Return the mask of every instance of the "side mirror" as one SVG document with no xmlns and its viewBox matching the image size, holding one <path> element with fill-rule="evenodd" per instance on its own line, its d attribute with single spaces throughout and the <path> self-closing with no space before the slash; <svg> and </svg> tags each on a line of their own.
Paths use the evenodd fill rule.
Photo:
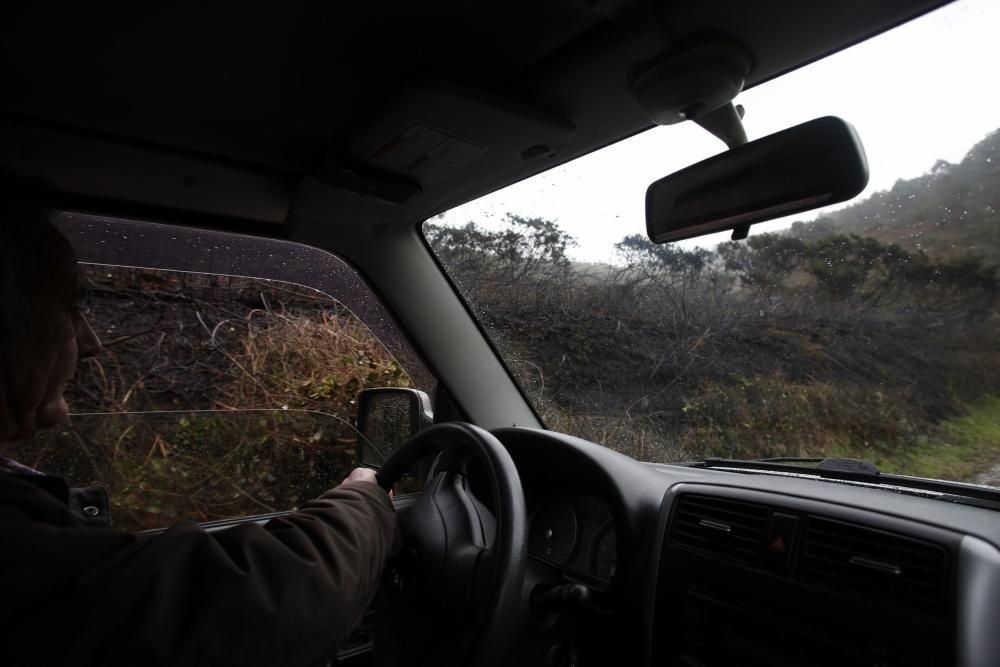
<svg viewBox="0 0 1000 667">
<path fill-rule="evenodd" d="M 358 396 L 357 438 L 356 451 L 359 464 L 378 468 L 398 446 L 417 433 L 433 424 L 433 414 L 430 399 L 426 393 L 415 389 L 399 388 L 375 388 L 361 391 Z"/>
<path fill-rule="evenodd" d="M 648 187 L 646 198 L 647 235 L 655 244 L 675 241 L 732 229 L 734 241 L 746 237 L 750 225 L 844 201 L 860 193 L 868 183 L 868 167 L 864 151 L 854 130 L 847 122 L 835 117 L 822 117 L 737 147 L 658 180 Z"/>
</svg>

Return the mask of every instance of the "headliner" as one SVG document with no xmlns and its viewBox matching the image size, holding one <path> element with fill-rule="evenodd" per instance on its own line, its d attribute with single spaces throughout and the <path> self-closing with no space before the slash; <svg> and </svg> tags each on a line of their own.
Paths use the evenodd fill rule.
<svg viewBox="0 0 1000 667">
<path fill-rule="evenodd" d="M 748 88 L 929 11 L 942 0 L 863 0 L 823 3 L 788 0 L 680 0 L 648 3 L 638 0 L 514 0 L 502 4 L 438 0 L 424 3 L 284 3 L 266 8 L 208 3 L 69 5 L 59 15 L 36 3 L 26 4 L 0 25 L 0 51 L 6 85 L 0 108 L 0 161 L 19 170 L 39 172 L 65 191 L 103 200 L 116 200 L 273 224 L 283 223 L 295 207 L 313 218 L 335 215 L 349 224 L 412 223 L 650 127 L 650 123 L 628 87 L 629 69 L 693 35 L 722 32 L 744 44 L 754 58 Z M 372 157 L 415 123 L 456 140 L 466 156 L 450 171 L 396 173 Z M 397 204 L 357 193 L 372 183 L 418 187 L 419 193 Z M 344 190 L 342 168 L 363 179 Z"/>
</svg>

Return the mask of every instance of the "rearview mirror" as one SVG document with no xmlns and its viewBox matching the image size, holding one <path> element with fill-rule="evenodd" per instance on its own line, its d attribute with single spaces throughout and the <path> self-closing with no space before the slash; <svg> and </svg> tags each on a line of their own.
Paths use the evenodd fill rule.
<svg viewBox="0 0 1000 667">
<path fill-rule="evenodd" d="M 433 424 L 431 401 L 426 393 L 418 390 L 405 388 L 375 388 L 361 391 L 358 396 L 357 440 L 356 451 L 359 464 L 379 468 L 390 454 L 409 438 Z"/>
<path fill-rule="evenodd" d="M 750 225 L 844 201 L 860 193 L 868 183 L 868 168 L 864 150 L 853 128 L 843 120 L 833 117 L 822 117 L 740 146 L 663 178 L 650 185 L 646 195 L 647 236 L 656 243 L 665 243 L 732 229 L 734 239 L 745 237 Z"/>
</svg>

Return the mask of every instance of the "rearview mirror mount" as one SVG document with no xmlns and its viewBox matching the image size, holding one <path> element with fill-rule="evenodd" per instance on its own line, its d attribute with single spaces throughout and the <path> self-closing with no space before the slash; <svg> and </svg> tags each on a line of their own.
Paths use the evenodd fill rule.
<svg viewBox="0 0 1000 667">
<path fill-rule="evenodd" d="M 868 183 L 868 168 L 865 153 L 856 132 L 847 122 L 835 117 L 822 117 L 737 147 L 658 180 L 649 186 L 646 195 L 647 236 L 655 243 L 665 243 L 732 229 L 734 239 L 745 238 L 750 225 L 848 200 L 861 192 Z"/>
</svg>

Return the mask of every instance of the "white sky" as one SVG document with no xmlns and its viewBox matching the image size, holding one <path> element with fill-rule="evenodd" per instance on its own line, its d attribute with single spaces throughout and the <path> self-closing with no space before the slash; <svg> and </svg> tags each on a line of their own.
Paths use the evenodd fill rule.
<svg viewBox="0 0 1000 667">
<path fill-rule="evenodd" d="M 867 152 L 871 174 L 868 188 L 860 197 L 891 187 L 897 179 L 914 177 L 928 171 L 938 158 L 956 162 L 977 142 L 1000 125 L 1000 0 L 961 0 L 889 32 L 739 95 L 736 102 L 746 107 L 745 125 L 750 141 L 820 116 L 836 115 L 855 125 Z M 613 258 L 613 245 L 628 234 L 645 233 L 644 200 L 646 187 L 655 180 L 725 149 L 722 143 L 691 122 L 654 129 L 450 211 L 438 223 L 461 225 L 471 220 L 488 227 L 497 224 L 507 212 L 554 220 L 579 241 L 571 256 L 580 261 L 605 262 Z M 813 212 L 755 226 L 750 234 L 782 228 L 795 220 L 815 217 Z M 683 243 L 710 246 L 728 238 L 729 232 Z"/>
</svg>

